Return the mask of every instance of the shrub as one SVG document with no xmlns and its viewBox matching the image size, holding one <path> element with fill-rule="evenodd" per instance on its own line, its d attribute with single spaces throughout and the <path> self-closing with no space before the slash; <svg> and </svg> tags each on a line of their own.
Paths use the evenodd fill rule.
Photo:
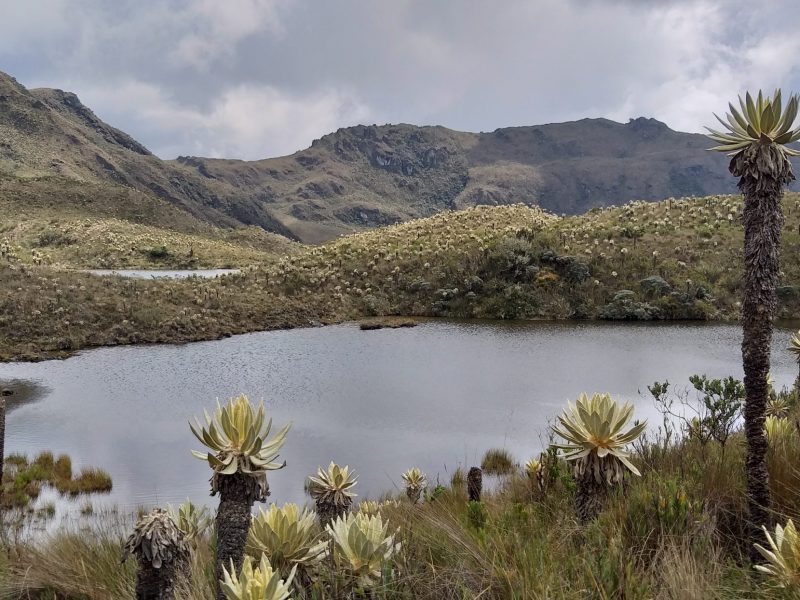
<svg viewBox="0 0 800 600">
<path fill-rule="evenodd" d="M 47 472 L 52 474 L 54 467 L 55 461 L 52 452 L 44 451 L 39 454 L 34 460 L 34 464 L 42 468 Z"/>
<path fill-rule="evenodd" d="M 483 529 L 486 525 L 488 518 L 488 512 L 484 503 L 480 501 L 469 501 L 467 504 L 467 520 L 470 525 L 476 529 Z"/>
<path fill-rule="evenodd" d="M 429 496 L 429 501 L 435 501 L 444 496 L 448 491 L 446 487 L 442 485 L 437 484 L 431 492 Z"/>
<path fill-rule="evenodd" d="M 700 424 L 712 438 L 724 446 L 741 415 L 745 392 L 743 384 L 731 376 L 724 379 L 708 379 L 706 375 L 693 375 L 689 379 L 695 389 L 700 392 L 702 404 L 705 410 L 705 414 Z"/>
<path fill-rule="evenodd" d="M 72 466 L 70 457 L 66 455 L 60 455 L 54 463 L 53 472 L 55 478 L 63 480 L 72 480 Z"/>
<path fill-rule="evenodd" d="M 60 493 L 75 496 L 82 494 L 109 492 L 112 488 L 112 480 L 109 474 L 101 469 L 91 468 L 83 468 L 77 478 L 69 480 L 63 479 L 56 479 L 55 486 Z"/>
<path fill-rule="evenodd" d="M 583 284 L 591 275 L 591 270 L 588 264 L 579 258 L 571 256 L 557 256 L 553 262 L 554 268 L 561 278 L 573 285 Z"/>
<path fill-rule="evenodd" d="M 164 245 L 155 247 L 149 249 L 145 251 L 147 257 L 152 260 L 163 260 L 167 259 L 171 257 L 171 253 Z"/>
<path fill-rule="evenodd" d="M 624 498 L 618 498 L 616 510 L 625 512 L 614 516 L 622 525 L 626 545 L 641 552 L 648 550 L 651 559 L 669 536 L 692 535 L 701 530 L 704 520 L 702 504 L 690 498 L 683 483 L 671 477 L 661 479 L 645 482 L 639 481 L 632 483 Z"/>
<path fill-rule="evenodd" d="M 533 263 L 534 259 L 530 242 L 517 238 L 505 238 L 492 248 L 487 255 L 481 275 L 484 279 L 494 277 L 513 283 L 522 283 L 529 282 L 539 271 Z"/>
<path fill-rule="evenodd" d="M 62 247 L 77 244 L 78 240 L 65 232 L 53 229 L 43 231 L 38 237 L 36 244 L 39 247 Z"/>
<path fill-rule="evenodd" d="M 600 309 L 598 316 L 600 319 L 611 320 L 640 320 L 645 321 L 657 319 L 661 317 L 661 313 L 658 308 L 648 303 L 636 301 L 634 292 L 627 290 L 622 290 L 617 292 L 611 301 Z"/>
<path fill-rule="evenodd" d="M 671 287 L 669 283 L 661 277 L 654 275 L 641 280 L 639 283 L 644 293 L 652 297 L 657 296 L 661 296 L 670 291 Z"/>
</svg>

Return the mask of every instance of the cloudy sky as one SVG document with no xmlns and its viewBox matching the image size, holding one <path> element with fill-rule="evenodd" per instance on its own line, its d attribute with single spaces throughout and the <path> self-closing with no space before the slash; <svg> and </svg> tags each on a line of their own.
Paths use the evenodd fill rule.
<svg viewBox="0 0 800 600">
<path fill-rule="evenodd" d="M 361 123 L 441 124 L 460 130 L 490 131 L 498 127 L 553 122 L 600 116 L 622 121 L 641 115 L 658 118 L 677 130 L 697 131 L 739 91 L 761 87 L 800 90 L 800 9 L 795 0 L 433 0 L 0 0 L 0 67 L 28 87 L 56 87 L 77 93 L 101 118 L 128 132 L 164 159 L 186 154 L 253 159 L 291 153 L 336 128 Z"/>
</svg>

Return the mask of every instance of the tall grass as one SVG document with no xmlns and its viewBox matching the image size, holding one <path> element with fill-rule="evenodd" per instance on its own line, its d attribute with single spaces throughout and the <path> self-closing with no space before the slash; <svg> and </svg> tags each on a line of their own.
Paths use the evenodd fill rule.
<svg viewBox="0 0 800 600">
<path fill-rule="evenodd" d="M 133 519 L 123 518 L 111 511 L 97 514 L 89 528 L 67 526 L 51 536 L 35 542 L 15 545 L 8 553 L 7 577 L 0 584 L 0 598 L 48 598 L 88 598 L 95 600 L 119 600 L 133 597 L 135 568 L 130 561 L 124 565 L 120 563 L 123 544 L 133 523 Z"/>
</svg>

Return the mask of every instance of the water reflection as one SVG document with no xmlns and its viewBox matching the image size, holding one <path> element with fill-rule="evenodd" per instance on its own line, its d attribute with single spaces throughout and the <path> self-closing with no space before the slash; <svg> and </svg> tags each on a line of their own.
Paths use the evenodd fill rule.
<svg viewBox="0 0 800 600">
<path fill-rule="evenodd" d="M 6 403 L 6 412 L 9 413 L 24 404 L 37 401 L 46 396 L 50 390 L 45 386 L 34 381 L 17 379 L 12 379 L 4 380 L 0 377 L 0 392 Z"/>
</svg>

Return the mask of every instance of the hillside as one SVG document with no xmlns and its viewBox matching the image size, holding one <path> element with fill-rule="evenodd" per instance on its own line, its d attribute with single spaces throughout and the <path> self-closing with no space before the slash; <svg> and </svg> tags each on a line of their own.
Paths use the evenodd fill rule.
<svg viewBox="0 0 800 600">
<path fill-rule="evenodd" d="M 13 256 L 23 264 L 42 264 L 72 268 L 194 268 L 241 267 L 269 262 L 278 256 L 295 252 L 301 245 L 256 226 L 217 227 L 157 197 L 126 187 L 79 181 L 58 177 L 30 180 L 8 177 L 0 179 L 0 245 L 2 258 Z"/>
<path fill-rule="evenodd" d="M 586 215 L 562 218 L 524 205 L 482 206 L 349 235 L 317 247 L 294 244 L 283 258 L 254 252 L 239 239 L 210 240 L 194 248 L 210 257 L 249 262 L 244 272 L 217 280 L 133 282 L 116 278 L 101 278 L 65 270 L 63 266 L 84 267 L 113 255 L 119 260 L 142 260 L 142 252 L 131 252 L 128 245 L 164 232 L 136 230 L 112 220 L 85 227 L 83 222 L 71 223 L 87 235 L 75 235 L 64 223 L 58 227 L 76 240 L 74 246 L 43 250 L 30 245 L 47 232 L 19 225 L 13 230 L 19 243 L 0 262 L 0 359 L 40 358 L 68 353 L 86 346 L 151 342 L 184 342 L 273 328 L 391 315 L 495 319 L 730 320 L 739 317 L 742 263 L 741 197 L 711 196 L 597 209 Z M 781 318 L 800 318 L 800 193 L 786 195 L 779 312 Z M 172 240 L 175 256 L 186 256 L 190 235 Z M 35 265 L 34 253 L 51 253 L 54 264 Z M 114 252 L 97 253 L 111 236 Z M 155 237 L 145 247 L 158 243 Z"/>
<path fill-rule="evenodd" d="M 656 120 L 640 118 L 623 125 L 604 119 L 588 119 L 567 123 L 499 129 L 490 133 L 463 133 L 436 126 L 393 125 L 348 127 L 314 141 L 311 146 L 290 156 L 253 161 L 188 157 L 162 161 L 130 136 L 104 123 L 72 93 L 49 89 L 27 89 L 0 72 L 0 178 L 33 181 L 54 177 L 105 187 L 133 190 L 164 200 L 199 219 L 220 226 L 252 225 L 312 244 L 346 233 L 477 205 L 500 205 L 521 202 L 542 207 L 556 214 L 577 214 L 595 207 L 620 204 L 633 199 L 654 200 L 672 197 L 735 192 L 735 181 L 728 175 L 726 157 L 707 152 L 708 142 L 702 135 L 675 132 Z"/>
<path fill-rule="evenodd" d="M 403 315 L 503 319 L 607 319 L 611 320 L 734 319 L 739 317 L 742 267 L 742 199 L 737 196 L 713 196 L 653 202 L 635 202 L 619 207 L 596 209 L 585 215 L 560 218 L 526 206 L 479 207 L 349 236 L 286 258 L 266 268 L 268 280 L 279 282 L 286 294 L 309 294 L 326 299 L 326 306 L 347 315 Z M 778 290 L 780 318 L 800 317 L 800 194 L 789 193 L 783 202 L 787 220 L 783 231 L 782 280 Z"/>
<path fill-rule="evenodd" d="M 36 182 L 45 179 L 67 180 L 87 184 L 85 196 L 96 205 L 104 203 L 107 189 L 116 195 L 119 189 L 134 190 L 162 200 L 162 205 L 172 205 L 203 221 L 221 226 L 258 225 L 270 231 L 291 235 L 259 203 L 243 197 L 231 201 L 228 195 L 216 191 L 192 171 L 161 160 L 128 135 L 104 123 L 73 94 L 59 90 L 45 89 L 28 90 L 0 71 L 0 180 L 9 179 Z M 47 197 L 53 190 L 46 188 L 34 196 Z"/>
</svg>

